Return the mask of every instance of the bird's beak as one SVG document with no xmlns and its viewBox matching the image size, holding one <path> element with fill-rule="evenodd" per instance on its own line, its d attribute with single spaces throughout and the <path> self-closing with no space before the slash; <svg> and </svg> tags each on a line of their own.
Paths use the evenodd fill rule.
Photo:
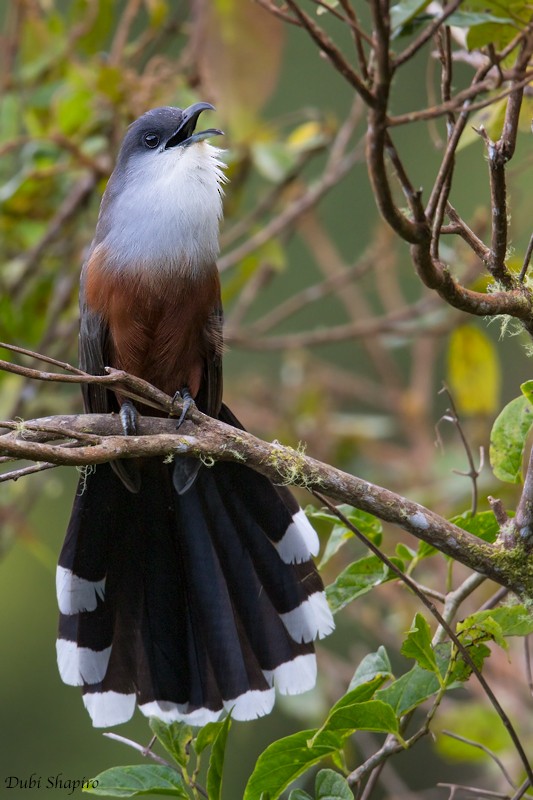
<svg viewBox="0 0 533 800">
<path fill-rule="evenodd" d="M 210 103 L 204 102 L 200 102 L 192 105 L 183 111 L 182 119 L 178 128 L 172 135 L 165 145 L 165 150 L 180 145 L 187 146 L 194 143 L 216 135 L 224 135 L 221 130 L 213 128 L 194 133 L 199 116 L 204 110 L 214 110 L 214 108 Z"/>
</svg>

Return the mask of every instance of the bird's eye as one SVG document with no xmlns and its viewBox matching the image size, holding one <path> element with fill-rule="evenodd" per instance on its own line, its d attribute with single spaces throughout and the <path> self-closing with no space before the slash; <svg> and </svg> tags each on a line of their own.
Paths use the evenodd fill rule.
<svg viewBox="0 0 533 800">
<path fill-rule="evenodd" d="M 143 136 L 143 142 L 146 147 L 152 149 L 157 148 L 160 142 L 160 137 L 156 134 L 151 132 L 147 133 Z"/>
</svg>

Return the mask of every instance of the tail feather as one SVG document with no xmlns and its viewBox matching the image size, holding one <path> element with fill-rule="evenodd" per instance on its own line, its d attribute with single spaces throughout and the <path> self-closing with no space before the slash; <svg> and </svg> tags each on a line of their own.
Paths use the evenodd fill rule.
<svg viewBox="0 0 533 800">
<path fill-rule="evenodd" d="M 308 560 L 318 554 L 319 546 L 318 536 L 290 491 L 284 486 L 274 486 L 266 477 L 239 464 L 226 464 L 225 467 L 232 466 L 227 472 L 226 477 L 240 495 L 243 503 L 263 529 L 266 535 L 276 547 L 282 559 L 288 563 L 297 563 Z M 244 430 L 242 425 L 228 407 L 223 404 L 219 416 L 222 421 Z M 268 498 L 268 502 L 259 504 L 255 501 L 258 496 Z"/>
<path fill-rule="evenodd" d="M 168 720 L 183 719 L 196 726 L 217 718 L 222 710 L 231 708 L 235 719 L 249 719 L 270 712 L 274 701 L 274 686 L 289 695 L 313 687 L 317 675 L 312 640 L 329 632 L 333 626 L 320 578 L 309 558 L 309 543 L 303 547 L 306 527 L 297 522 L 299 557 L 283 558 L 279 546 L 298 513 L 293 500 L 285 504 L 282 491 L 242 465 L 224 463 L 201 469 L 193 485 L 181 496 L 174 490 L 172 466 L 151 459 L 141 464 L 141 492 L 132 495 L 108 465 L 99 466 L 83 480 L 84 491 L 78 494 L 58 569 L 58 596 L 61 612 L 57 648 L 60 673 L 66 683 L 83 686 L 84 702 L 96 726 L 116 725 L 130 718 L 137 702 L 142 713 Z"/>
</svg>

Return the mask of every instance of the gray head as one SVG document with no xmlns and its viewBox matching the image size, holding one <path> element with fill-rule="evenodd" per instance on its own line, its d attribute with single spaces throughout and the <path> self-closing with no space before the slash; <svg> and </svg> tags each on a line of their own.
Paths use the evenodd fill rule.
<svg viewBox="0 0 533 800">
<path fill-rule="evenodd" d="M 196 124 L 201 113 L 206 110 L 214 110 L 213 106 L 206 102 L 198 102 L 183 110 L 176 107 L 162 107 L 153 109 L 145 113 L 130 125 L 121 147 L 117 161 L 117 167 L 120 171 L 133 156 L 152 156 L 157 153 L 161 153 L 172 148 L 183 148 L 202 141 L 212 136 L 222 135 L 222 131 L 212 128 L 201 131 L 195 132 Z"/>
<path fill-rule="evenodd" d="M 143 264 L 151 261 L 160 265 L 175 262 L 192 264 L 213 261 L 218 251 L 218 228 L 222 210 L 222 184 L 225 180 L 222 170 L 221 151 L 204 141 L 223 132 L 213 128 L 195 132 L 198 117 L 205 110 L 214 110 L 209 103 L 199 102 L 184 110 L 171 107 L 156 108 L 144 114 L 129 127 L 120 150 L 115 169 L 108 184 L 102 203 L 94 244 L 105 246 L 109 259 L 124 264 Z"/>
</svg>

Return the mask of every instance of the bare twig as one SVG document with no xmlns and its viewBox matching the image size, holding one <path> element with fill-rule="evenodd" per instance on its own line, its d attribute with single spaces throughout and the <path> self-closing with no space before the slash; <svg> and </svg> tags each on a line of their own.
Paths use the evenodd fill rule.
<svg viewBox="0 0 533 800">
<path fill-rule="evenodd" d="M 0 342 L 0 348 L 6 349 L 12 352 L 28 356 L 34 360 L 51 364 L 71 373 L 77 375 L 84 375 L 83 371 L 66 362 L 61 361 L 25 348 L 3 342 Z M 33 375 L 28 377 L 34 377 Z"/>
<path fill-rule="evenodd" d="M 34 474 L 41 471 L 55 468 L 59 465 L 50 463 L 40 463 L 3 473 L 0 473 L 0 483 L 11 481 L 16 482 L 19 478 Z"/>
<path fill-rule="evenodd" d="M 448 623 L 452 622 L 459 608 L 466 598 L 470 596 L 476 589 L 486 581 L 486 577 L 478 573 L 473 573 L 467 577 L 457 589 L 447 593 L 443 611 L 443 616 Z M 443 640 L 447 631 L 444 627 L 440 626 L 435 633 L 433 643 L 438 644 Z"/>
<path fill-rule="evenodd" d="M 506 587 L 501 587 L 486 601 L 482 605 L 479 610 L 482 611 L 491 609 L 496 607 L 509 595 L 509 591 Z"/>
<path fill-rule="evenodd" d="M 448 387 L 444 384 L 439 393 L 447 396 L 450 406 L 445 413 L 439 422 L 445 420 L 451 422 L 455 427 L 460 437 L 467 459 L 469 466 L 468 472 L 453 470 L 457 474 L 470 478 L 471 482 L 472 490 L 471 515 L 473 516 L 477 513 L 478 497 L 478 488 L 477 481 L 483 467 L 483 450 L 481 448 L 479 468 L 475 465 L 472 451 L 463 429 L 452 395 Z"/>
<path fill-rule="evenodd" d="M 458 234 L 479 258 L 485 265 L 490 257 L 490 249 L 483 242 L 467 225 L 462 219 L 452 205 L 448 202 L 446 206 L 446 211 L 449 218 L 453 224 L 449 230 L 443 228 L 440 232 Z"/>
<path fill-rule="evenodd" d="M 447 115 L 451 112 L 459 112 L 464 109 L 464 103 L 479 95 L 492 91 L 494 87 L 492 79 L 487 79 L 458 93 L 449 101 L 442 103 L 435 107 L 427 108 L 388 117 L 388 123 L 390 127 L 408 124 L 418 121 L 425 121 Z M 507 97 L 518 89 L 526 87 L 531 81 L 533 77 L 533 71 L 529 70 L 516 86 L 511 86 L 485 99 L 469 103 L 468 108 L 469 113 L 480 110 L 494 104 Z"/>
<path fill-rule="evenodd" d="M 525 794 L 529 788 L 533 785 L 533 781 L 528 777 L 522 784 L 515 793 L 509 800 L 520 800 Z"/>
<path fill-rule="evenodd" d="M 513 523 L 516 534 L 522 541 L 530 545 L 533 535 L 533 448 L 530 454 L 521 496 L 516 510 L 516 514 Z"/>
<path fill-rule="evenodd" d="M 533 234 L 532 234 L 529 241 L 524 260 L 518 279 L 521 282 L 523 282 L 527 273 L 533 251 Z"/>
<path fill-rule="evenodd" d="M 136 742 L 113 732 L 106 732 L 101 735 L 114 741 L 116 741 L 131 747 L 145 757 L 149 757 L 157 763 L 179 772 L 173 764 L 152 751 L 150 748 Z"/>
<path fill-rule="evenodd" d="M 449 788 L 451 790 L 449 796 L 450 800 L 454 799 L 459 791 L 469 794 L 473 794 L 478 798 L 487 798 L 487 800 L 510 800 L 509 794 L 466 785 L 438 782 L 437 787 Z"/>
<path fill-rule="evenodd" d="M 499 143 L 492 142 L 483 125 L 477 131 L 484 141 L 487 149 L 490 181 L 491 199 L 492 233 L 490 255 L 487 266 L 494 278 L 504 287 L 511 288 L 514 284 L 514 279 L 506 267 L 505 262 L 507 247 L 507 198 L 505 174 L 505 160 L 502 156 L 502 150 Z"/>
<path fill-rule="evenodd" d="M 524 646 L 525 664 L 527 681 L 529 690 L 531 695 L 533 696 L 533 674 L 532 669 L 530 647 L 530 643 L 531 635 L 527 635 L 529 636 L 524 637 Z"/>
</svg>

